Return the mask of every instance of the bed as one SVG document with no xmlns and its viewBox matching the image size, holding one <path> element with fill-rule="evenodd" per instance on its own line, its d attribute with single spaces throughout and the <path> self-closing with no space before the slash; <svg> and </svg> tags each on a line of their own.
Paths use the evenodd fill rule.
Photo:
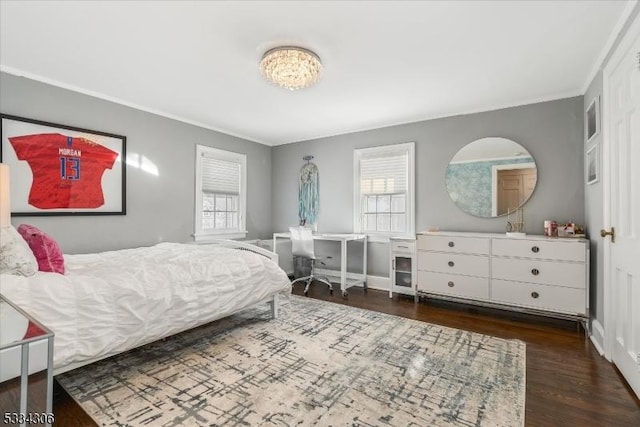
<svg viewBox="0 0 640 427">
<path fill-rule="evenodd" d="M 0 274 L 0 293 L 54 332 L 54 374 L 58 374 L 230 315 L 257 304 L 269 303 L 274 318 L 277 314 L 279 296 L 289 296 L 292 286 L 285 272 L 279 268 L 276 254 L 246 243 L 231 241 L 217 241 L 206 245 L 170 243 L 162 243 L 149 247 L 80 255 L 64 255 L 66 273 L 62 274 L 39 271 L 28 277 L 9 274 Z M 0 382 L 19 375 L 19 350 L 14 347 L 16 354 L 0 354 L 1 362 Z M 42 349 L 31 348 L 30 373 L 46 368 L 46 348 L 42 341 Z"/>
</svg>

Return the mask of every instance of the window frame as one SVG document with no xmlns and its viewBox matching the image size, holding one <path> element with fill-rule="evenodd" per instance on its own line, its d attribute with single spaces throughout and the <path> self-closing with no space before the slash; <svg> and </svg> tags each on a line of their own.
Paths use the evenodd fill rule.
<svg viewBox="0 0 640 427">
<path fill-rule="evenodd" d="M 391 144 L 379 146 L 354 149 L 353 178 L 354 191 L 353 208 L 354 215 L 353 220 L 353 228 L 355 233 L 367 234 L 369 241 L 376 242 L 388 242 L 390 237 L 403 237 L 415 238 L 415 142 Z M 406 217 L 407 231 L 402 233 L 396 232 L 379 232 L 363 231 L 363 216 L 364 212 L 363 201 L 363 195 L 361 194 L 360 175 L 360 164 L 363 157 L 379 152 L 395 150 L 399 153 L 408 154 L 406 206 Z"/>
<path fill-rule="evenodd" d="M 246 227 L 246 217 L 247 173 L 247 156 L 244 154 L 198 144 L 196 148 L 195 200 L 194 217 L 194 232 L 193 237 L 196 242 L 200 242 L 213 239 L 232 239 L 245 238 L 247 234 Z M 205 155 L 221 160 L 237 163 L 240 165 L 240 187 L 238 197 L 238 227 L 233 229 L 212 229 L 204 230 L 202 227 L 203 213 L 204 209 L 203 202 L 203 162 L 202 160 Z"/>
</svg>

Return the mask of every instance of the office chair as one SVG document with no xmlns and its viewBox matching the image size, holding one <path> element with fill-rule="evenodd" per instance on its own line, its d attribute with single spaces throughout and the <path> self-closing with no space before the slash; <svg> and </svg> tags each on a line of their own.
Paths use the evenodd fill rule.
<svg viewBox="0 0 640 427">
<path fill-rule="evenodd" d="M 317 260 L 314 251 L 314 241 L 311 228 L 299 226 L 301 227 L 290 227 L 290 231 L 292 246 L 292 253 L 293 257 L 301 257 L 305 259 L 311 260 L 311 270 L 309 275 L 295 279 L 292 283 L 292 287 L 295 283 L 307 281 L 304 291 L 304 295 L 308 297 L 308 291 L 311 283 L 315 280 L 326 284 L 329 288 L 330 294 L 333 294 L 333 288 L 331 282 L 325 277 L 315 275 L 315 262 L 317 261 L 323 264 L 322 261 Z"/>
</svg>

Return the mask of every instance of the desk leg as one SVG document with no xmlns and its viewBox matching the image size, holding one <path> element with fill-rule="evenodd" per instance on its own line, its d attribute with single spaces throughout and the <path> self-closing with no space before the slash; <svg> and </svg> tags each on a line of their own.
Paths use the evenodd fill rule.
<svg viewBox="0 0 640 427">
<path fill-rule="evenodd" d="M 363 242 L 363 287 L 365 291 L 368 289 L 367 280 L 367 236 L 365 236 Z"/>
<path fill-rule="evenodd" d="M 20 414 L 26 418 L 27 416 L 28 381 L 29 361 L 29 343 L 21 344 L 21 376 L 20 399 Z M 19 425 L 25 426 L 27 422 L 23 422 Z"/>
<path fill-rule="evenodd" d="M 53 365 L 54 343 L 54 337 L 52 336 L 48 338 L 48 352 L 47 375 L 47 380 L 46 403 L 46 421 L 45 426 L 49 427 L 52 425 L 49 421 L 51 414 L 53 414 L 52 404 L 53 392 Z"/>
<path fill-rule="evenodd" d="M 341 261 L 340 280 L 341 290 L 343 297 L 347 297 L 348 293 L 346 289 L 346 281 L 347 259 L 347 244 L 346 240 L 341 240 Z"/>
</svg>

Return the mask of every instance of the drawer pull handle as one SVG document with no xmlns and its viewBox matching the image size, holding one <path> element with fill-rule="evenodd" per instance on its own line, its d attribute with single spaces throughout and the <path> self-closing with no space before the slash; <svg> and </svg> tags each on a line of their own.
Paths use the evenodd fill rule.
<svg viewBox="0 0 640 427">
<path fill-rule="evenodd" d="M 531 273 L 535 276 L 539 275 L 539 273 L 540 273 L 538 269 L 535 268 L 531 270 Z"/>
<path fill-rule="evenodd" d="M 448 284 L 449 287 L 454 287 L 454 283 L 453 281 L 449 281 Z"/>
<path fill-rule="evenodd" d="M 535 299 L 539 297 L 539 293 L 534 291 L 534 292 L 531 293 L 531 297 Z"/>
<path fill-rule="evenodd" d="M 408 246 L 404 246 L 398 245 L 397 247 L 399 248 L 408 249 Z"/>
<path fill-rule="evenodd" d="M 454 247 L 455 245 L 456 244 L 452 241 L 449 241 L 448 244 L 449 247 Z"/>
<path fill-rule="evenodd" d="M 541 250 L 540 249 L 538 246 L 534 246 L 531 248 L 532 252 L 537 253 Z"/>
<path fill-rule="evenodd" d="M 448 264 L 449 267 L 454 267 L 454 265 L 455 265 L 453 261 L 449 261 Z"/>
</svg>

